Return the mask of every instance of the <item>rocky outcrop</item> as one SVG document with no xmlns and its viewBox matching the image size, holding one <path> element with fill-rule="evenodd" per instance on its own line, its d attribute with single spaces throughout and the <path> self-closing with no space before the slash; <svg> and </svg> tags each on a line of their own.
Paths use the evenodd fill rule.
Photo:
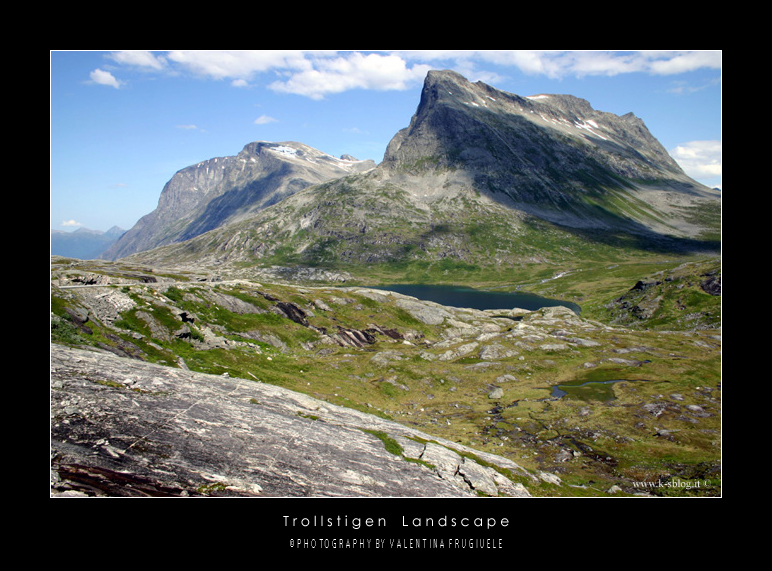
<svg viewBox="0 0 772 571">
<path fill-rule="evenodd" d="M 721 296 L 721 275 L 717 270 L 705 275 L 705 279 L 700 284 L 702 289 L 707 293 L 714 296 Z"/>
<path fill-rule="evenodd" d="M 163 187 L 156 210 L 141 219 L 103 254 L 102 258 L 112 260 L 167 244 L 182 242 L 261 210 L 309 186 L 373 168 L 376 164 L 371 160 L 359 161 L 350 157 L 338 159 L 303 144 L 294 142 L 271 143 L 267 142 L 254 142 L 245 146 L 238 155 L 214 158 L 179 170 Z"/>
<path fill-rule="evenodd" d="M 507 471 L 530 477 L 511 461 L 494 455 L 477 452 L 390 421 L 341 407 L 272 385 L 154 365 L 108 354 L 51 345 L 51 489 L 53 495 L 122 496 L 269 496 L 364 497 L 371 496 L 458 497 L 482 495 L 529 496 L 524 487 L 504 476 Z"/>
<path fill-rule="evenodd" d="M 668 272 L 661 272 L 655 276 L 639 280 L 626 292 L 606 305 L 613 317 L 613 323 L 629 325 L 645 324 L 654 319 L 670 319 L 672 328 L 675 323 L 680 322 L 692 328 L 710 328 L 720 321 L 720 315 L 714 311 L 714 303 L 706 297 L 721 298 L 721 272 L 720 263 L 696 262 L 692 264 L 684 264 Z"/>
</svg>

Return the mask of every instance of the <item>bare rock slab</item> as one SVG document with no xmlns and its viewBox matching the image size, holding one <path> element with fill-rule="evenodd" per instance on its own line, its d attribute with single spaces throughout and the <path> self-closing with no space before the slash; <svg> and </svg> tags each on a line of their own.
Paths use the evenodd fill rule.
<svg viewBox="0 0 772 571">
<path fill-rule="evenodd" d="M 420 449 L 430 440 L 432 455 L 447 447 L 446 456 L 461 458 L 462 452 L 476 453 L 488 463 L 516 472 L 522 469 L 503 457 L 471 451 L 390 421 L 318 400 L 294 391 L 253 381 L 203 374 L 90 351 L 51 345 L 51 495 L 128 496 L 398 497 L 458 497 L 484 495 L 528 495 L 527 491 L 488 466 L 474 465 L 474 477 L 464 476 L 444 462 L 437 468 L 428 463 L 409 462 L 405 456 L 388 451 L 378 434 L 413 443 Z M 472 464 L 466 460 L 456 463 L 470 473 Z"/>
</svg>

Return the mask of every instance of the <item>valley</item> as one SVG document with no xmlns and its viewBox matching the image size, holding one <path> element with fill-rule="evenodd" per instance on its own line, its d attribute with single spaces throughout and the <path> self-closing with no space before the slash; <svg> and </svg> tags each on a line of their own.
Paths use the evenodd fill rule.
<svg viewBox="0 0 772 571">
<path fill-rule="evenodd" d="M 50 257 L 52 494 L 99 496 L 549 497 L 720 496 L 722 447 L 721 360 L 721 193 L 689 179 L 637 116 L 605 113 L 570 95 L 516 96 L 445 70 L 427 74 L 415 115 L 390 141 L 382 163 L 330 156 L 298 142 L 249 142 L 237 155 L 204 161 L 176 172 L 162 190 L 157 208 L 124 234 L 98 260 Z M 469 308 L 388 290 L 389 284 L 466 287 L 485 292 L 532 294 L 561 302 L 542 307 Z"/>
<path fill-rule="evenodd" d="M 581 291 L 585 301 L 581 317 L 561 306 L 529 311 L 510 308 L 482 311 L 443 306 L 353 283 L 268 283 L 186 270 L 153 268 L 121 263 L 52 259 L 52 342 L 66 346 L 85 347 L 139 361 L 297 391 L 325 403 L 390 421 L 470 450 L 508 460 L 519 469 L 507 472 L 509 480 L 530 496 L 720 495 L 721 405 L 720 297 L 703 290 L 704 276 L 721 268 L 717 257 L 648 264 L 660 283 L 647 291 L 661 308 L 646 320 L 620 299 L 635 290 L 636 280 L 624 272 L 639 273 L 641 266 L 615 271 L 597 284 L 587 280 L 589 272 L 578 272 L 538 284 L 551 291 Z M 552 388 L 563 383 L 614 380 L 611 399 L 554 397 Z M 669 327 L 650 329 L 646 324 L 661 315 Z M 621 325 L 609 324 L 624 310 L 631 316 Z M 126 388 L 116 385 L 102 389 L 125 395 Z M 497 495 L 496 487 L 474 492 Z M 64 418 L 55 414 L 58 427 Z"/>
</svg>

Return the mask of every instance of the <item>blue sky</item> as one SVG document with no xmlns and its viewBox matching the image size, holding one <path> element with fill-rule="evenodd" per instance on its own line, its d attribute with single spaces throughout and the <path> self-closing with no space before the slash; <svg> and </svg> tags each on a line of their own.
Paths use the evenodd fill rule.
<svg viewBox="0 0 772 571">
<path fill-rule="evenodd" d="M 180 169 L 210 158 L 235 155 L 250 141 L 298 141 L 335 156 L 346 154 L 379 162 L 391 137 L 407 126 L 417 106 L 424 77 L 429 69 L 454 69 L 466 77 L 521 96 L 543 93 L 566 93 L 587 99 L 595 109 L 621 115 L 632 111 L 692 177 L 707 185 L 721 187 L 721 51 L 485 51 L 463 50 L 407 51 L 265 50 L 243 51 L 50 51 L 50 229 L 73 230 L 82 227 L 105 231 L 114 225 L 128 230 L 143 216 L 156 208 L 163 185 Z"/>
</svg>

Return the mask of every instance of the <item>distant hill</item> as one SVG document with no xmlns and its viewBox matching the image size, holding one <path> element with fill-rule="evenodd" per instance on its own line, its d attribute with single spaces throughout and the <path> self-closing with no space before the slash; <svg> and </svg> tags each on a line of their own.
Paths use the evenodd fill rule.
<svg viewBox="0 0 772 571">
<path fill-rule="evenodd" d="M 105 232 L 83 228 L 70 232 L 51 230 L 51 249 L 50 254 L 83 259 L 96 259 L 126 232 L 120 228 L 116 226 Z"/>
</svg>

